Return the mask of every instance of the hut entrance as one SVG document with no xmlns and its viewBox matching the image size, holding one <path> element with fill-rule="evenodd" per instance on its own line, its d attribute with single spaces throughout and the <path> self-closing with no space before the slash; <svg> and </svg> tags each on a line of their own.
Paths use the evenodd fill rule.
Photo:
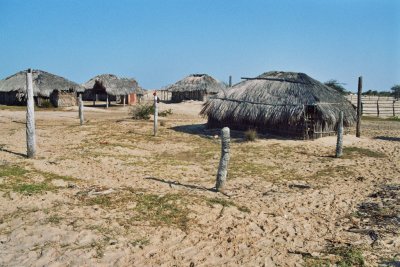
<svg viewBox="0 0 400 267">
<path fill-rule="evenodd" d="M 313 139 L 317 138 L 316 134 L 317 130 L 316 132 L 317 119 L 318 121 L 317 116 L 316 107 L 313 105 L 306 105 L 304 109 L 304 120 L 305 134 L 304 139 Z"/>
</svg>

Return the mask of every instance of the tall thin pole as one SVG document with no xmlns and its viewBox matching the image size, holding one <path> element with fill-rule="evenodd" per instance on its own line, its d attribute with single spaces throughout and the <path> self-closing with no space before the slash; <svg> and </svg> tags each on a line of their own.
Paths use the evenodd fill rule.
<svg viewBox="0 0 400 267">
<path fill-rule="evenodd" d="M 343 111 L 340 111 L 339 116 L 339 121 L 337 131 L 337 138 L 336 153 L 335 157 L 338 158 L 339 158 L 342 156 L 343 152 Z"/>
<path fill-rule="evenodd" d="M 158 123 L 157 124 L 158 118 L 158 109 L 157 100 L 157 96 L 156 92 L 153 93 L 154 97 L 154 136 L 156 136 L 157 135 Z"/>
<path fill-rule="evenodd" d="M 361 135 L 361 121 L 362 111 L 361 109 L 362 105 L 361 101 L 362 89 L 362 76 L 360 76 L 358 80 L 358 87 L 357 104 L 357 118 L 356 133 L 356 137 L 360 137 Z"/>
<path fill-rule="evenodd" d="M 216 191 L 219 191 L 224 188 L 228 171 L 228 167 L 230 156 L 230 130 L 228 127 L 224 127 L 221 131 L 221 155 L 216 181 Z"/>
<path fill-rule="evenodd" d="M 106 108 L 110 107 L 109 106 L 109 97 L 107 92 L 106 97 Z"/>
<path fill-rule="evenodd" d="M 35 128 L 34 107 L 33 83 L 32 78 L 32 70 L 30 69 L 29 68 L 26 74 L 27 97 L 27 101 L 26 122 L 26 132 L 27 150 L 27 154 L 28 158 L 32 158 L 35 156 L 36 150 Z"/>
<path fill-rule="evenodd" d="M 232 87 L 232 76 L 229 76 L 229 87 Z"/>
<path fill-rule="evenodd" d="M 79 111 L 80 125 L 83 125 L 84 123 L 84 119 L 83 110 L 84 108 L 82 98 L 82 94 L 79 94 Z"/>
</svg>

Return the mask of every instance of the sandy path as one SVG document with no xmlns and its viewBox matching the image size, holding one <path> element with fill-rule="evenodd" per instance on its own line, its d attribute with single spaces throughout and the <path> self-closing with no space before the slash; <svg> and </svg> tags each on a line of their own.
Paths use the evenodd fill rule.
<svg viewBox="0 0 400 267">
<path fill-rule="evenodd" d="M 50 188 L 31 193 L 20 189 L 13 176 L 0 176 L 0 265 L 9 266 L 133 266 L 293 266 L 303 266 L 312 262 L 336 261 L 338 255 L 326 252 L 329 247 L 351 246 L 361 250 L 366 263 L 373 267 L 385 258 L 393 258 L 400 249 L 400 235 L 386 233 L 378 227 L 373 228 L 379 233 L 379 240 L 371 247 L 372 240 L 368 235 L 347 231 L 353 227 L 363 228 L 363 219 L 354 215 L 359 205 L 384 184 L 400 184 L 400 122 L 364 122 L 365 137 L 359 139 L 347 134 L 344 139 L 345 147 L 360 148 L 378 154 L 350 154 L 342 159 L 333 159 L 335 136 L 312 141 L 295 141 L 270 138 L 248 143 L 233 139 L 230 171 L 225 195 L 207 190 L 213 186 L 219 158 L 219 140 L 202 135 L 210 133 L 201 127 L 205 120 L 197 115 L 202 103 L 194 102 L 181 104 L 162 104 L 161 109 L 172 109 L 174 114 L 165 118 L 166 126 L 160 128 L 160 136 L 152 138 L 152 122 L 133 121 L 128 118 L 128 108 L 117 107 L 102 111 L 91 110 L 86 112 L 87 124 L 81 128 L 75 111 L 37 112 L 38 156 L 34 159 L 27 159 L 20 155 L 25 153 L 23 111 L 0 111 L 0 160 L 4 166 L 17 165 L 29 172 L 19 177 L 24 184 L 50 184 Z M 112 188 L 109 195 L 96 195 L 95 191 L 104 191 Z M 191 134 L 186 129 L 197 129 L 197 134 Z"/>
</svg>

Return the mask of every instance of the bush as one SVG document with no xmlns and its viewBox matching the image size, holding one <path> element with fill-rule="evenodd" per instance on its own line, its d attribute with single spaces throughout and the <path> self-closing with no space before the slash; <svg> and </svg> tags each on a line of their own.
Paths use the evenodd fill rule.
<svg viewBox="0 0 400 267">
<path fill-rule="evenodd" d="M 139 105 L 132 108 L 130 112 L 132 116 L 133 119 L 144 120 L 149 120 L 152 114 L 153 116 L 154 112 L 154 106 L 151 104 L 142 104 L 144 105 Z M 158 112 L 158 116 L 163 117 L 165 117 L 171 114 L 172 114 L 172 110 L 170 109 L 160 112 Z"/>
<path fill-rule="evenodd" d="M 244 136 L 245 136 L 245 140 L 247 141 L 251 141 L 251 142 L 256 140 L 257 138 L 257 134 L 256 130 L 252 129 L 248 129 L 250 130 L 245 131 Z"/>
<path fill-rule="evenodd" d="M 131 113 L 133 119 L 142 120 L 149 120 L 152 114 L 154 114 L 154 109 L 153 105 L 149 104 L 145 104 L 143 105 L 138 105 L 131 109 L 130 113 Z"/>
<path fill-rule="evenodd" d="M 160 121 L 160 126 L 164 126 L 162 127 L 166 126 L 166 122 L 163 120 Z"/>
<path fill-rule="evenodd" d="M 50 101 L 50 100 L 45 99 L 47 100 L 42 100 L 40 107 L 41 108 L 52 108 L 53 106 Z"/>
</svg>

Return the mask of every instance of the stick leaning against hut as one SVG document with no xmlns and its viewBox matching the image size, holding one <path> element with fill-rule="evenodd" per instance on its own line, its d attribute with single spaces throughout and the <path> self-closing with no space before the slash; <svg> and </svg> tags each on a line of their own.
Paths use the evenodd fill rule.
<svg viewBox="0 0 400 267">
<path fill-rule="evenodd" d="M 341 94 L 303 73 L 274 71 L 265 73 L 255 78 L 249 78 L 237 84 L 228 90 L 221 92 L 214 98 L 207 101 L 202 109 L 201 114 L 208 117 L 208 127 L 229 127 L 233 129 L 245 130 L 251 128 L 256 129 L 260 132 L 277 134 L 282 136 L 305 139 L 312 139 L 335 133 L 339 120 L 339 112 L 343 110 L 344 118 L 343 122 L 345 127 L 349 127 L 355 123 L 356 119 L 355 109 L 349 101 L 344 98 Z"/>
</svg>

